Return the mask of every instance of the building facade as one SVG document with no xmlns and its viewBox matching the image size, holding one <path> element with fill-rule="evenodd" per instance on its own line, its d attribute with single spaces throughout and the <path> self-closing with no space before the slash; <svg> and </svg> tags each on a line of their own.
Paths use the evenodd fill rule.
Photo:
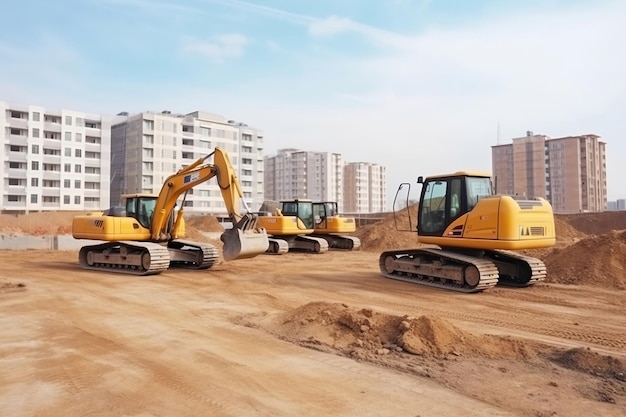
<svg viewBox="0 0 626 417">
<path fill-rule="evenodd" d="M 344 211 L 348 213 L 377 213 L 386 212 L 386 169 L 382 166 L 374 163 L 352 162 L 345 165 L 344 170 Z"/>
<path fill-rule="evenodd" d="M 343 172 L 344 162 L 341 154 L 328 152 L 313 152 L 294 149 L 280 149 L 276 156 L 265 157 L 265 195 L 266 199 L 275 201 L 288 200 L 299 198 L 317 201 L 334 201 L 338 203 L 339 211 L 343 211 Z"/>
<path fill-rule="evenodd" d="M 492 147 L 492 166 L 496 192 L 503 194 L 513 194 L 544 197 L 551 202 L 555 213 L 597 212 L 606 210 L 607 206 L 605 143 L 598 136 L 593 134 L 558 138 L 550 138 L 544 135 L 536 135 L 528 131 L 526 136 L 512 139 L 512 144 L 498 145 Z"/>
<path fill-rule="evenodd" d="M 0 158 L 3 162 L 0 190 L 2 196 L 1 211 L 6 212 L 103 210 L 109 207 L 110 118 L 71 110 L 52 110 L 33 105 L 17 105 L 0 102 Z"/>
<path fill-rule="evenodd" d="M 198 111 L 182 115 L 165 111 L 160 113 L 148 112 L 131 115 L 121 112 L 113 122 L 111 130 L 111 183 L 110 190 L 112 204 L 120 204 L 122 194 L 135 193 L 158 194 L 167 177 L 200 158 L 210 154 L 215 147 L 220 147 L 227 152 L 236 171 L 245 200 L 252 211 L 264 201 L 263 180 L 264 163 L 263 158 L 263 133 L 259 130 L 212 113 Z M 182 204 L 187 213 L 209 214 L 219 217 L 227 217 L 227 211 L 216 179 L 198 185 L 191 190 Z M 206 162 L 212 162 L 210 157 Z"/>
</svg>

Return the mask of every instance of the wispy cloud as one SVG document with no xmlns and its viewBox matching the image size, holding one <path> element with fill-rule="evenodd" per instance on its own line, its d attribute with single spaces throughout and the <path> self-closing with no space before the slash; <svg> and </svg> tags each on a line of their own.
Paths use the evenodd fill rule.
<svg viewBox="0 0 626 417">
<path fill-rule="evenodd" d="M 241 57 L 244 52 L 245 48 L 248 43 L 248 39 L 244 36 L 240 34 L 232 33 L 234 34 L 225 34 L 217 35 L 207 40 L 189 39 L 183 40 L 183 51 L 187 53 L 192 53 L 201 55 L 217 63 L 222 63 L 229 59 Z"/>
</svg>

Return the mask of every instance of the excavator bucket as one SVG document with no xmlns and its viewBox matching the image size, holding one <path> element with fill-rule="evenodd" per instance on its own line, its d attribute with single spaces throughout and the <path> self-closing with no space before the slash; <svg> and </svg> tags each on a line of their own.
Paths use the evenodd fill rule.
<svg viewBox="0 0 626 417">
<path fill-rule="evenodd" d="M 225 231 L 220 237 L 221 241 L 224 243 L 223 248 L 223 256 L 226 261 L 254 257 L 265 252 L 269 246 L 269 240 L 265 229 L 257 230 L 248 230 L 244 231 L 238 228 L 234 227 Z"/>
</svg>

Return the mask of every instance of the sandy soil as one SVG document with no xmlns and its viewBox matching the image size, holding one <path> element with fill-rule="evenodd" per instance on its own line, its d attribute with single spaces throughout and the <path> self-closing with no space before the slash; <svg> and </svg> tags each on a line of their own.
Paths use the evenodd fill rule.
<svg viewBox="0 0 626 417">
<path fill-rule="evenodd" d="M 626 292 L 623 288 L 626 238 L 613 219 L 592 235 L 559 218 L 559 247 L 541 254 L 549 268 L 549 282 L 522 289 L 497 287 L 479 294 L 460 294 L 382 278 L 377 267 L 381 247 L 411 245 L 415 235 L 391 233 L 388 222 L 359 230 L 364 250 L 356 252 L 330 252 L 318 255 L 292 253 L 219 263 L 207 271 L 171 270 L 150 278 L 80 270 L 75 252 L 33 251 L 0 251 L 0 327 L 0 408 L 2 416 L 415 416 L 626 416 Z M 582 274 L 570 265 L 587 257 L 595 265 Z M 203 229 L 203 223 L 197 219 L 192 228 Z M 10 224 L 17 233 L 17 220 Z"/>
</svg>

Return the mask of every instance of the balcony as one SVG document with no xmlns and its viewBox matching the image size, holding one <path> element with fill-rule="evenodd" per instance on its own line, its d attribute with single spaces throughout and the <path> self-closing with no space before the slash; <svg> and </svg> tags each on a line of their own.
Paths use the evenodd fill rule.
<svg viewBox="0 0 626 417">
<path fill-rule="evenodd" d="M 100 190 L 96 189 L 87 189 L 83 190 L 84 197 L 100 197 Z"/>
<path fill-rule="evenodd" d="M 61 133 L 62 129 L 60 122 L 59 123 L 47 121 L 45 122 L 44 123 L 44 131 L 47 131 L 57 133 Z"/>
<path fill-rule="evenodd" d="M 25 168 L 23 169 L 9 168 L 6 177 L 7 177 L 19 179 L 23 179 L 27 178 L 27 169 Z"/>
<path fill-rule="evenodd" d="M 59 188 L 43 188 L 42 191 L 42 196 L 49 197 L 60 197 L 61 193 Z"/>
<path fill-rule="evenodd" d="M 61 161 L 61 156 L 59 155 L 55 155 L 45 154 L 44 156 L 43 154 L 42 162 L 45 164 L 54 164 L 59 165 Z"/>
<path fill-rule="evenodd" d="M 27 160 L 27 154 L 24 152 L 9 152 L 7 156 L 5 156 L 5 160 L 15 162 L 26 162 Z"/>
<path fill-rule="evenodd" d="M 101 144 L 93 143 L 87 143 L 87 141 L 84 145 L 84 148 L 86 152 L 90 152 L 88 151 L 95 152 L 100 152 L 102 149 Z"/>
<path fill-rule="evenodd" d="M 45 138 L 43 147 L 46 148 L 54 150 L 60 150 L 62 147 L 62 143 L 60 139 L 57 139 Z"/>
<path fill-rule="evenodd" d="M 13 118 L 13 117 L 8 119 L 8 127 L 14 128 L 18 128 L 27 129 L 28 125 L 28 119 L 24 118 Z"/>
<path fill-rule="evenodd" d="M 7 185 L 6 190 L 9 194 L 14 195 L 26 195 L 26 186 L 24 185 Z"/>
<path fill-rule="evenodd" d="M 15 145 L 26 146 L 28 142 L 28 136 L 24 135 L 9 135 L 9 145 Z"/>
</svg>

